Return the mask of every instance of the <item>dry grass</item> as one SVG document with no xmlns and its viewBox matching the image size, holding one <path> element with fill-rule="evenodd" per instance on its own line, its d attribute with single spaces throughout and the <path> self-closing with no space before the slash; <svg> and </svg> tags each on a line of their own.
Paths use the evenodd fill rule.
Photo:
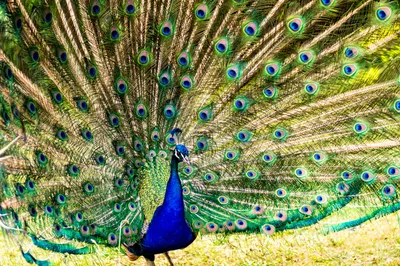
<svg viewBox="0 0 400 266">
<path fill-rule="evenodd" d="M 191 246 L 184 250 L 169 252 L 176 265 L 400 265 L 400 244 L 399 213 L 391 215 L 365 224 L 357 228 L 327 235 L 323 235 L 317 231 L 318 227 L 315 227 L 275 234 L 272 238 L 261 235 L 245 235 L 241 234 L 229 236 L 215 235 L 200 236 Z M 128 262 L 123 255 L 118 256 L 118 251 L 101 248 L 102 256 L 76 256 L 64 258 L 58 254 L 38 253 L 35 249 L 35 253 L 40 259 L 50 256 L 55 265 L 119 265 L 146 265 L 143 258 L 134 263 Z M 2 240 L 0 242 L 0 262 L 1 266 L 16 265 L 30 265 L 25 262 L 15 245 Z M 158 255 L 156 259 L 157 265 L 169 265 L 164 255 Z"/>
</svg>

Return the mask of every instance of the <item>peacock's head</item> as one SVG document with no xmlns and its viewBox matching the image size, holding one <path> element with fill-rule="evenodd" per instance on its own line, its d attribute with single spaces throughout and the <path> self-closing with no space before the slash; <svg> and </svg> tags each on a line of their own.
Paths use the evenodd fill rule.
<svg viewBox="0 0 400 266">
<path fill-rule="evenodd" d="M 187 148 L 182 144 L 177 144 L 174 150 L 174 154 L 175 158 L 177 158 L 179 162 L 184 162 L 190 165 L 189 156 L 189 152 Z"/>
<path fill-rule="evenodd" d="M 177 143 L 178 143 L 175 147 L 173 155 L 179 162 L 184 162 L 190 165 L 189 156 L 189 152 L 187 148 L 182 144 L 179 144 L 179 137 L 182 132 L 183 131 L 179 128 L 175 128 L 171 131 L 171 135 L 174 136 L 176 136 L 178 140 Z"/>
</svg>

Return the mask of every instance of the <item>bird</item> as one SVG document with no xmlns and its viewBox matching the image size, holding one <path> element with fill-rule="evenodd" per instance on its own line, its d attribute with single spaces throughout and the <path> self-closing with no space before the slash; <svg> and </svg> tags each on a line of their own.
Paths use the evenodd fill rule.
<svg viewBox="0 0 400 266">
<path fill-rule="evenodd" d="M 150 0 L 146 1 L 132 0 L 0 0 L 0 225 L 6 238 L 16 243 L 27 262 L 39 265 L 51 265 L 51 257 L 42 254 L 62 253 L 83 258 L 86 253 L 100 256 L 99 247 L 104 246 L 123 252 L 132 262 L 142 255 L 153 266 L 156 254 L 165 254 L 172 265 L 168 251 L 186 248 L 201 234 L 262 234 L 266 237 L 279 237 L 279 232 L 322 224 L 321 235 L 344 230 L 399 211 L 400 149 L 400 9 L 399 1 L 347 0 Z M 335 214 L 338 218 L 333 222 L 324 222 Z"/>
</svg>

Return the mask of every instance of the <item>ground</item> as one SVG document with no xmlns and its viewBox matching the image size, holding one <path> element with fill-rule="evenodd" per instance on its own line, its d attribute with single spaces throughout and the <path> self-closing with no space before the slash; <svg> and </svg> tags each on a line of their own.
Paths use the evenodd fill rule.
<svg viewBox="0 0 400 266">
<path fill-rule="evenodd" d="M 281 233 L 278 233 L 271 237 L 260 235 L 246 235 L 242 234 L 229 236 L 213 235 L 199 236 L 193 244 L 184 250 L 169 252 L 176 265 L 305 265 L 400 265 L 400 212 L 362 225 L 356 228 L 326 235 L 322 235 L 319 231 L 320 227 L 314 227 Z M 56 265 L 146 265 L 143 258 L 133 263 L 129 262 L 123 254 L 118 255 L 118 251 L 101 248 L 102 256 L 78 256 L 63 258 L 57 254 L 50 255 L 50 260 Z M 0 261 L 2 266 L 31 265 L 24 261 L 17 247 L 0 237 Z M 158 255 L 156 259 L 157 265 L 169 265 L 164 255 Z M 42 259 L 49 257 L 49 253 L 39 254 Z"/>
</svg>

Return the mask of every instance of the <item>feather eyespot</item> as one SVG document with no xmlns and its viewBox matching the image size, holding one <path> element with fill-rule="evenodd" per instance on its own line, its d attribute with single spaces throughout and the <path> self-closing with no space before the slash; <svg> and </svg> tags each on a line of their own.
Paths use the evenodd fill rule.
<svg viewBox="0 0 400 266">
<path fill-rule="evenodd" d="M 63 98 L 60 92 L 59 91 L 54 89 L 54 90 L 51 91 L 51 95 L 53 100 L 56 104 L 60 104 L 63 100 Z"/>
<path fill-rule="evenodd" d="M 324 195 L 317 195 L 315 198 L 315 202 L 318 204 L 323 204 L 327 203 L 327 199 L 328 200 L 326 196 Z"/>
<path fill-rule="evenodd" d="M 183 187 L 182 188 L 182 192 L 184 196 L 185 194 L 185 196 L 190 194 L 190 192 L 191 192 L 189 187 L 185 186 Z"/>
<path fill-rule="evenodd" d="M 228 53 L 229 49 L 229 40 L 225 37 L 221 37 L 215 42 L 214 46 L 215 52 L 219 55 L 224 55 Z"/>
<path fill-rule="evenodd" d="M 241 142 L 245 143 L 251 140 L 253 134 L 250 131 L 243 129 L 239 131 L 236 135 L 236 139 Z"/>
<path fill-rule="evenodd" d="M 44 210 L 45 214 L 46 214 L 50 216 L 52 216 L 54 213 L 54 209 L 50 206 L 46 205 L 44 208 Z"/>
<path fill-rule="evenodd" d="M 288 28 L 291 33 L 299 33 L 303 31 L 304 27 L 304 23 L 301 17 L 296 17 L 289 20 L 288 19 L 287 26 Z"/>
<path fill-rule="evenodd" d="M 270 77 L 276 77 L 280 72 L 281 68 L 279 63 L 275 62 L 270 62 L 272 63 L 268 63 L 265 67 L 265 74 Z"/>
<path fill-rule="evenodd" d="M 313 211 L 311 206 L 307 205 L 303 205 L 299 210 L 302 214 L 310 216 L 310 214 L 311 216 Z"/>
<path fill-rule="evenodd" d="M 83 189 L 84 187 L 84 192 L 88 194 L 90 194 L 94 192 L 94 186 L 90 183 L 86 183 L 85 185 L 84 183 Z"/>
<path fill-rule="evenodd" d="M 21 17 L 19 16 L 18 16 L 14 18 L 14 28 L 18 31 L 20 31 L 22 28 L 23 22 Z"/>
<path fill-rule="evenodd" d="M 93 139 L 93 135 L 91 131 L 87 129 L 83 129 L 81 132 L 81 136 L 87 141 L 92 141 Z"/>
<path fill-rule="evenodd" d="M 183 68 L 188 67 L 190 65 L 191 61 L 191 57 L 189 53 L 185 51 L 183 52 L 178 56 L 177 61 L 179 66 Z"/>
<path fill-rule="evenodd" d="M 87 73 L 87 76 L 91 79 L 95 79 L 97 76 L 97 70 L 95 66 L 91 64 L 89 64 L 86 69 Z"/>
<path fill-rule="evenodd" d="M 133 233 L 132 229 L 128 226 L 124 226 L 122 229 L 123 235 L 126 237 L 130 237 Z"/>
<path fill-rule="evenodd" d="M 118 41 L 120 37 L 120 33 L 117 27 L 116 26 L 112 26 L 110 29 L 110 40 L 113 41 Z"/>
<path fill-rule="evenodd" d="M 35 115 L 37 112 L 37 108 L 34 102 L 30 100 L 28 100 L 25 104 L 26 109 L 28 110 L 31 115 Z"/>
<path fill-rule="evenodd" d="M 282 141 L 286 140 L 287 136 L 288 138 L 288 134 L 287 130 L 280 128 L 276 129 L 273 133 L 273 135 L 272 133 L 274 139 Z"/>
<path fill-rule="evenodd" d="M 344 49 L 344 56 L 349 59 L 353 59 L 359 56 L 360 52 L 359 48 L 358 48 L 354 46 L 349 46 Z"/>
<path fill-rule="evenodd" d="M 161 86 L 162 87 L 166 87 L 171 84 L 172 80 L 172 78 L 169 72 L 163 72 L 162 74 L 161 72 L 158 78 L 158 81 Z"/>
<path fill-rule="evenodd" d="M 203 151 L 207 150 L 208 148 L 208 139 L 203 137 L 202 137 L 198 139 L 196 143 L 196 150 Z"/>
<path fill-rule="evenodd" d="M 261 155 L 263 161 L 269 165 L 271 165 L 276 161 L 277 157 L 273 152 L 267 152 Z"/>
<path fill-rule="evenodd" d="M 361 121 L 357 121 L 353 126 L 353 131 L 358 135 L 362 135 L 366 134 L 369 130 L 369 125 L 365 122 Z"/>
<path fill-rule="evenodd" d="M 235 223 L 231 221 L 227 221 L 224 223 L 224 227 L 230 231 L 233 231 L 235 228 Z"/>
<path fill-rule="evenodd" d="M 176 105 L 170 104 L 166 104 L 168 105 L 165 105 L 164 109 L 164 113 L 165 119 L 170 120 L 168 119 L 173 119 L 178 115 L 178 111 L 175 106 Z"/>
<path fill-rule="evenodd" d="M 390 165 L 388 168 L 387 166 L 386 173 L 390 178 L 394 178 L 400 175 L 400 170 L 397 166 L 393 165 Z"/>
<path fill-rule="evenodd" d="M 262 232 L 267 235 L 271 235 L 275 233 L 275 227 L 273 225 L 269 224 L 264 224 L 261 228 L 261 232 Z"/>
<path fill-rule="evenodd" d="M 243 230 L 247 228 L 247 223 L 246 221 L 242 219 L 239 219 L 235 221 L 236 227 L 241 230 Z"/>
<path fill-rule="evenodd" d="M 135 108 L 136 112 L 136 116 L 141 119 L 145 119 L 148 115 L 148 109 L 146 105 L 142 103 L 141 104 L 140 102 L 136 104 Z"/>
<path fill-rule="evenodd" d="M 227 78 L 232 81 L 237 80 L 240 78 L 241 74 L 241 70 L 238 64 L 234 64 L 230 66 L 229 66 L 226 72 Z"/>
<path fill-rule="evenodd" d="M 125 146 L 119 143 L 118 142 L 115 146 L 115 150 L 117 155 L 119 156 L 123 156 L 125 154 L 126 150 L 125 151 Z"/>
<path fill-rule="evenodd" d="M 115 203 L 113 207 L 113 210 L 116 214 L 117 213 L 121 212 L 122 208 L 120 204 L 119 203 Z"/>
<path fill-rule="evenodd" d="M 186 166 L 183 170 L 184 174 L 187 176 L 193 175 L 191 174 L 195 171 L 194 170 L 192 166 Z"/>
<path fill-rule="evenodd" d="M 167 158 L 167 152 L 163 150 L 159 151 L 158 155 L 162 158 L 165 159 Z"/>
<path fill-rule="evenodd" d="M 196 213 L 198 212 L 198 206 L 196 205 L 191 205 L 190 208 L 190 212 L 195 214 Z"/>
<path fill-rule="evenodd" d="M 245 173 L 245 177 L 250 178 L 248 179 L 255 181 L 253 180 L 257 180 L 260 176 L 260 172 L 258 170 L 254 169 L 249 169 L 251 170 L 247 170 Z"/>
<path fill-rule="evenodd" d="M 63 64 L 67 62 L 68 59 L 66 51 L 64 49 L 60 48 L 57 52 L 57 56 L 59 60 L 59 62 Z"/>
<path fill-rule="evenodd" d="M 24 186 L 20 184 L 16 184 L 16 185 L 15 187 L 18 195 L 21 196 L 23 195 L 25 191 L 25 187 Z"/>
<path fill-rule="evenodd" d="M 342 179 L 345 181 L 352 181 L 354 177 L 353 173 L 350 171 L 346 171 L 348 170 L 344 171 L 341 174 Z"/>
<path fill-rule="evenodd" d="M 33 206 L 29 206 L 28 209 L 29 214 L 33 217 L 36 217 L 38 213 L 37 212 L 36 208 Z"/>
<path fill-rule="evenodd" d="M 251 21 L 247 23 L 243 26 L 243 31 L 247 36 L 252 37 L 257 35 L 259 31 L 259 27 L 258 27 L 257 23 Z"/>
<path fill-rule="evenodd" d="M 298 60 L 300 63 L 305 65 L 311 63 L 314 59 L 314 53 L 313 55 L 312 51 L 303 51 L 301 52 L 300 52 L 298 56 Z"/>
<path fill-rule="evenodd" d="M 348 193 L 350 189 L 349 185 L 344 182 L 341 182 L 337 184 L 336 187 L 336 191 L 341 194 L 343 195 Z"/>
<path fill-rule="evenodd" d="M 172 23 L 170 21 L 166 21 L 161 24 L 160 29 L 159 31 L 161 35 L 165 37 L 169 37 L 173 35 L 174 32 Z"/>
<path fill-rule="evenodd" d="M 287 192 L 286 190 L 282 188 L 278 188 L 275 192 L 275 195 L 279 198 L 285 198 L 287 196 Z"/>
<path fill-rule="evenodd" d="M 175 135 L 170 134 L 172 133 L 168 133 L 165 137 L 165 139 L 168 145 L 171 146 L 175 146 L 177 144 L 178 140 L 177 136 Z"/>
<path fill-rule="evenodd" d="M 309 95 L 316 95 L 319 89 L 319 84 L 314 82 L 308 82 L 310 83 L 306 83 L 304 87 L 304 91 Z"/>
<path fill-rule="evenodd" d="M 62 194 L 58 194 L 56 197 L 56 200 L 58 204 L 63 205 L 66 203 L 66 196 Z"/>
<path fill-rule="evenodd" d="M 59 224 L 58 224 L 54 224 L 53 228 L 54 232 L 58 235 L 60 232 L 61 234 L 62 228 Z"/>
<path fill-rule="evenodd" d="M 124 11 L 125 9 L 125 13 L 128 15 L 133 15 L 135 11 L 135 9 L 134 0 L 128 0 L 127 2 L 126 0 Z"/>
<path fill-rule="evenodd" d="M 214 182 L 216 182 L 218 179 L 218 177 L 216 173 L 212 172 L 209 172 L 204 175 L 204 180 L 211 183 Z"/>
<path fill-rule="evenodd" d="M 218 229 L 218 225 L 212 222 L 210 222 L 206 224 L 206 228 L 208 232 L 213 233 L 217 231 Z"/>
<path fill-rule="evenodd" d="M 92 16 L 98 16 L 101 12 L 101 4 L 100 0 L 92 0 L 90 7 L 90 11 Z"/>
<path fill-rule="evenodd" d="M 213 113 L 210 107 L 206 107 L 201 109 L 200 110 L 198 113 L 198 117 L 202 122 L 206 122 L 212 119 Z"/>
<path fill-rule="evenodd" d="M 78 177 L 80 173 L 80 171 L 79 167 L 73 164 L 71 164 L 67 167 L 67 171 L 70 176 L 74 177 Z"/>
<path fill-rule="evenodd" d="M 114 88 L 118 95 L 123 95 L 127 93 L 128 89 L 128 84 L 124 78 L 120 76 L 119 76 L 114 83 Z"/>
<path fill-rule="evenodd" d="M 208 6 L 204 4 L 199 4 L 195 9 L 195 15 L 198 20 L 204 20 L 208 19 L 210 11 Z"/>
<path fill-rule="evenodd" d="M 274 86 L 270 86 L 268 87 L 263 90 L 263 94 L 264 98 L 272 100 L 275 100 L 277 98 L 278 94 L 278 88 Z"/>
<path fill-rule="evenodd" d="M 240 96 L 236 98 L 233 103 L 233 107 L 234 111 L 239 111 L 243 112 L 247 110 L 250 106 L 250 102 L 248 98 L 241 96 Z"/>
<path fill-rule="evenodd" d="M 391 8 L 387 7 L 388 6 L 384 6 L 379 8 L 376 10 L 376 16 L 378 20 L 383 22 L 387 21 L 391 18 L 392 12 Z"/>
<path fill-rule="evenodd" d="M 6 78 L 10 81 L 12 81 L 14 77 L 14 75 L 11 69 L 8 65 L 5 65 L 4 68 L 4 74 Z"/>
<path fill-rule="evenodd" d="M 328 159 L 328 155 L 323 152 L 316 152 L 312 154 L 312 159 L 317 165 L 321 165 L 325 163 Z"/>
<path fill-rule="evenodd" d="M 136 209 L 136 204 L 132 202 L 130 202 L 129 204 L 128 202 L 128 207 L 129 211 L 134 212 Z"/>
<path fill-rule="evenodd" d="M 296 168 L 294 172 L 296 176 L 297 177 L 303 179 L 307 177 L 308 177 L 308 170 L 306 168 L 298 167 L 300 168 Z"/>
<path fill-rule="evenodd" d="M 386 198 L 390 198 L 394 197 L 396 193 L 396 189 L 394 185 L 392 184 L 387 184 L 382 188 L 381 192 L 382 196 Z"/>
<path fill-rule="evenodd" d="M 30 53 L 31 60 L 35 63 L 39 62 L 40 58 L 40 56 L 38 50 L 35 48 L 33 48 Z"/>
<path fill-rule="evenodd" d="M 194 221 L 193 224 L 195 229 L 201 229 L 204 225 L 205 224 L 201 221 L 197 220 L 198 221 Z"/>
<path fill-rule="evenodd" d="M 138 64 L 144 67 L 144 66 L 148 66 L 151 63 L 152 59 L 152 54 L 146 49 L 142 49 L 139 53 L 137 57 L 137 60 Z"/>
<path fill-rule="evenodd" d="M 31 192 L 35 190 L 35 183 L 31 180 L 27 180 L 25 186 L 26 184 L 26 188 L 29 190 L 27 191 L 31 191 Z"/>
<path fill-rule="evenodd" d="M 133 142 L 133 147 L 135 151 L 139 152 L 143 150 L 144 146 L 143 142 L 140 139 L 136 138 L 135 138 Z"/>
<path fill-rule="evenodd" d="M 66 132 L 62 129 L 59 129 L 56 134 L 56 136 L 59 140 L 64 141 L 68 140 L 68 136 Z"/>
<path fill-rule="evenodd" d="M 151 134 L 151 137 L 152 141 L 157 142 L 160 140 L 160 132 L 156 129 L 154 129 Z"/>
<path fill-rule="evenodd" d="M 108 244 L 112 245 L 110 246 L 115 246 L 117 244 L 118 240 L 118 238 L 115 234 L 111 233 L 108 235 Z"/>
<path fill-rule="evenodd" d="M 357 65 L 353 64 L 344 64 L 342 68 L 342 72 L 345 76 L 350 77 L 354 76 L 357 73 L 358 69 Z"/>
<path fill-rule="evenodd" d="M 193 83 L 194 85 L 193 79 L 190 75 L 186 75 L 182 77 L 180 83 L 181 87 L 185 90 L 189 90 L 193 88 Z"/>
<path fill-rule="evenodd" d="M 363 171 L 360 176 L 362 181 L 363 181 L 369 184 L 373 182 L 375 178 L 375 174 L 370 171 Z"/>
<path fill-rule="evenodd" d="M 110 126 L 116 128 L 120 126 L 120 120 L 118 115 L 116 114 L 110 113 L 112 114 L 109 114 L 108 118 Z"/>
<path fill-rule="evenodd" d="M 221 204 L 225 205 L 229 203 L 229 199 L 227 197 L 223 196 L 219 196 L 218 198 L 218 202 Z"/>
<path fill-rule="evenodd" d="M 53 16 L 51 10 L 47 9 L 48 10 L 45 10 L 43 14 L 43 18 L 45 22 L 45 23 L 50 24 L 52 22 Z"/>
<path fill-rule="evenodd" d="M 252 211 L 252 213 L 259 215 L 263 214 L 265 210 L 265 207 L 257 204 L 258 205 L 253 206 Z"/>
<path fill-rule="evenodd" d="M 332 6 L 335 2 L 335 0 L 320 0 L 321 3 L 323 7 L 328 7 Z"/>
<path fill-rule="evenodd" d="M 281 211 L 277 213 L 276 212 L 275 219 L 282 222 L 283 222 L 287 220 L 287 213 L 285 211 Z"/>
<path fill-rule="evenodd" d="M 41 151 L 37 151 L 36 155 L 38 163 L 40 164 L 38 165 L 44 166 L 48 163 L 48 159 L 46 155 L 44 155 Z"/>
<path fill-rule="evenodd" d="M 224 154 L 224 159 L 230 161 L 237 161 L 239 159 L 240 153 L 238 150 L 226 150 Z"/>
</svg>

